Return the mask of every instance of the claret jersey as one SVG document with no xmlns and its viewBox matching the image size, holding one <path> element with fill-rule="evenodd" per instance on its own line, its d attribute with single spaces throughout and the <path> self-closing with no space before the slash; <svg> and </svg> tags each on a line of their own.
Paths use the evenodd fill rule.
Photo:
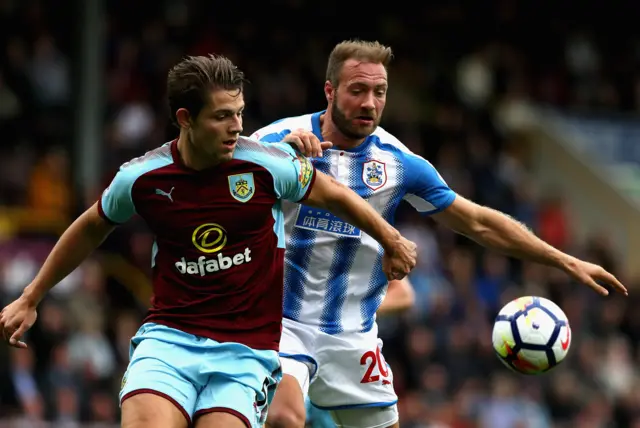
<svg viewBox="0 0 640 428">
<path fill-rule="evenodd" d="M 232 160 L 202 171 L 194 171 L 182 164 L 175 140 L 123 165 L 99 201 L 99 211 L 104 218 L 115 224 L 124 223 L 136 213 L 141 216 L 154 234 L 152 279 L 153 291 L 151 306 L 145 321 L 157 323 L 221 342 L 238 342 L 256 349 L 277 350 L 281 332 L 285 238 L 281 200 L 303 201 L 313 185 L 315 170 L 307 158 L 297 155 L 288 144 L 266 144 L 242 137 L 238 141 Z"/>
</svg>

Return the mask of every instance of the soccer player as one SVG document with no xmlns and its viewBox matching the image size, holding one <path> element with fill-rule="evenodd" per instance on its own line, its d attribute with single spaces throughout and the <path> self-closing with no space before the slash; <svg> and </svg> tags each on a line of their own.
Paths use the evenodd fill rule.
<svg viewBox="0 0 640 428">
<path fill-rule="evenodd" d="M 36 277 L 19 298 L 0 313 L 0 329 L 11 346 L 27 347 L 21 338 L 36 320 L 36 307 L 48 290 L 76 268 L 115 228 L 137 214 L 143 218 L 157 238 L 153 247 L 153 305 L 131 344 L 131 357 L 120 391 L 123 427 L 182 428 L 194 423 L 196 427 L 261 427 L 281 371 L 277 353 L 282 323 L 284 252 L 285 244 L 281 200 L 302 201 L 316 209 L 331 210 L 371 234 L 385 247 L 384 270 L 390 279 L 401 279 L 415 264 L 415 244 L 403 238 L 374 209 L 346 187 L 316 170 L 309 161 L 287 144 L 267 145 L 241 136 L 243 109 L 243 73 L 225 57 L 188 57 L 168 72 L 167 89 L 171 118 L 180 130 L 179 138 L 123 165 L 100 199 L 65 231 Z"/>
<path fill-rule="evenodd" d="M 393 389 L 392 374 L 382 355 L 374 316 L 386 290 L 387 282 L 380 269 L 381 248 L 365 233 L 339 216 L 301 204 L 284 204 L 287 238 L 283 334 L 280 349 L 284 377 L 277 390 L 267 424 L 272 427 L 302 427 L 304 423 L 304 395 L 308 393 L 312 404 L 331 411 L 338 426 L 359 428 L 398 426 L 397 397 Z M 379 126 L 385 105 L 388 87 L 387 68 L 392 56 L 391 49 L 377 42 L 348 41 L 337 44 L 329 56 L 324 91 L 328 105 L 326 111 L 280 120 L 252 134 L 263 141 L 280 141 L 287 136 L 307 153 L 316 154 L 325 148 L 323 155 L 312 160 L 316 168 L 352 188 L 391 223 L 399 203 L 404 199 L 419 212 L 491 249 L 516 257 L 531 260 L 562 269 L 575 279 L 606 295 L 607 290 L 595 281 L 604 281 L 626 295 L 625 287 L 612 275 L 599 266 L 579 260 L 556 249 L 539 239 L 519 223 L 498 211 L 478 205 L 456 194 L 428 161 L 410 151 L 399 140 Z M 333 145 L 319 146 L 318 140 L 329 140 Z"/>
</svg>

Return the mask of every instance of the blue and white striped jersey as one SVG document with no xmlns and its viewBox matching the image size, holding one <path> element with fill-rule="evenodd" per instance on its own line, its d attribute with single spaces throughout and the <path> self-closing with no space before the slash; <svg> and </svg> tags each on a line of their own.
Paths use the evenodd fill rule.
<svg viewBox="0 0 640 428">
<path fill-rule="evenodd" d="M 375 322 L 375 314 L 385 295 L 388 283 L 381 269 L 383 249 L 372 237 L 328 212 L 301 204 L 283 201 L 286 239 L 284 298 L 284 317 L 316 327 L 328 334 L 371 330 Z M 373 206 L 389 223 L 393 224 L 396 209 L 403 199 L 408 202 L 419 212 L 432 214 L 447 208 L 456 196 L 430 162 L 410 151 L 397 139 L 379 126 L 360 146 L 350 150 L 330 149 L 322 157 L 311 159 L 316 168 L 348 186 Z M 255 132 L 251 137 L 268 142 L 280 142 L 291 130 L 302 129 L 310 130 L 322 140 L 319 116 L 324 112 L 282 119 Z"/>
</svg>

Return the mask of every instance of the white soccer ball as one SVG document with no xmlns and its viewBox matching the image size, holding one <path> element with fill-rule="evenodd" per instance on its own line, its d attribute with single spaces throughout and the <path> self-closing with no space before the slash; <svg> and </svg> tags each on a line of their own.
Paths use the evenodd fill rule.
<svg viewBox="0 0 640 428">
<path fill-rule="evenodd" d="M 542 297 L 526 296 L 515 299 L 504 306 L 500 311 L 495 320 L 492 337 L 493 347 L 500 360 L 509 368 L 517 372 L 530 375 L 540 374 L 549 370 L 563 361 L 569 351 L 571 339 L 571 331 L 568 319 L 563 311 L 554 302 Z"/>
</svg>

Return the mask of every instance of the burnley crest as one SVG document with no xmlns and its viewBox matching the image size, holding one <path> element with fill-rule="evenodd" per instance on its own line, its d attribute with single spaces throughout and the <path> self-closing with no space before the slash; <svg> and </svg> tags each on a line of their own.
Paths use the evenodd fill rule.
<svg viewBox="0 0 640 428">
<path fill-rule="evenodd" d="M 363 168 L 362 179 L 366 186 L 373 190 L 377 190 L 385 185 L 387 180 L 387 176 L 386 167 L 385 163 L 374 160 L 370 160 L 363 164 Z"/>
<path fill-rule="evenodd" d="M 254 187 L 255 189 L 253 174 L 251 173 L 241 174 L 231 175 L 228 177 L 229 185 L 229 189 L 231 193 L 232 197 L 240 202 L 246 202 L 250 200 L 254 194 Z"/>
</svg>

